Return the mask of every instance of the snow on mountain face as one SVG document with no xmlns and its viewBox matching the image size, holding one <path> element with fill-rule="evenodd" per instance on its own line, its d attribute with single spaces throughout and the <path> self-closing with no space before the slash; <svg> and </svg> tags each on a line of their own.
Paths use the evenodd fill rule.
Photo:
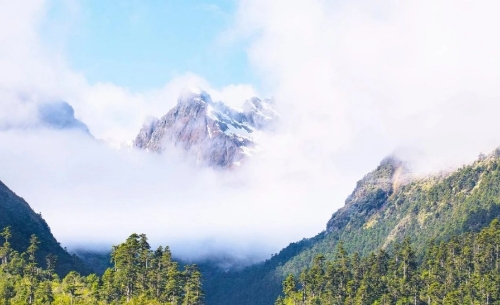
<svg viewBox="0 0 500 305">
<path fill-rule="evenodd" d="M 197 91 L 185 91 L 179 98 L 176 106 L 160 119 L 149 118 L 145 123 L 134 141 L 133 145 L 138 148 L 160 153 L 170 145 L 179 147 L 195 156 L 198 162 L 214 167 L 225 168 L 232 168 L 240 164 L 243 160 L 256 146 L 252 135 L 255 130 L 260 130 L 271 126 L 278 116 L 272 105 L 272 101 L 253 98 L 245 102 L 242 111 L 235 110 L 220 102 L 213 102 L 207 92 Z"/>
</svg>

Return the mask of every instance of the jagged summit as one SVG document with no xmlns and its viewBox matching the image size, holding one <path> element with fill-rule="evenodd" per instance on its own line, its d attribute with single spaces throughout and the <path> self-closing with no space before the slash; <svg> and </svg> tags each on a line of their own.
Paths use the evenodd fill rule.
<svg viewBox="0 0 500 305">
<path fill-rule="evenodd" d="M 363 177 L 360 181 L 358 181 L 356 187 L 349 197 L 345 200 L 345 206 L 337 211 L 328 222 L 327 227 L 327 232 L 331 232 L 341 230 L 346 226 L 350 219 L 361 215 L 366 217 L 378 210 L 387 200 L 396 189 L 405 182 L 406 176 L 409 172 L 408 168 L 404 162 L 395 156 L 391 155 L 383 159 L 377 168 Z"/>
<path fill-rule="evenodd" d="M 195 89 L 185 90 L 180 93 L 176 106 L 160 119 L 152 118 L 147 119 L 134 142 L 134 147 L 160 153 L 170 146 L 178 147 L 195 156 L 200 163 L 219 168 L 231 168 L 240 164 L 246 156 L 251 155 L 256 145 L 253 135 L 254 131 L 269 128 L 278 116 L 272 105 L 272 101 L 253 98 L 245 102 L 243 110 L 239 111 L 229 107 L 222 102 L 214 102 L 207 92 Z"/>
</svg>

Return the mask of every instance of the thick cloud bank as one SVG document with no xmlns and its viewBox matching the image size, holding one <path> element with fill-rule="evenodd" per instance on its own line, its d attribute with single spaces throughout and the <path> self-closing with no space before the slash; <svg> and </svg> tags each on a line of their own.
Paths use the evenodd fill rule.
<svg viewBox="0 0 500 305">
<path fill-rule="evenodd" d="M 445 164 L 452 165 L 471 160 L 481 151 L 487 152 L 500 144 L 499 122 L 496 118 L 500 108 L 500 59 L 497 55 L 500 51 L 500 41 L 496 38 L 500 22 L 495 13 L 500 7 L 497 1 L 469 1 L 465 0 L 423 1 L 292 1 L 242 0 L 235 20 L 238 25 L 232 35 L 248 37 L 251 42 L 248 52 L 251 60 L 271 89 L 283 113 L 288 112 L 289 123 L 297 140 L 304 141 L 301 146 L 318 147 L 323 161 L 328 155 L 342 151 L 356 156 L 353 161 L 370 159 L 371 164 L 389 152 L 402 147 L 416 151 L 412 156 L 420 156 L 417 161 L 425 168 Z"/>
<path fill-rule="evenodd" d="M 28 201 L 49 223 L 54 233 L 65 245 L 91 247 L 108 246 L 124 239 L 132 232 L 146 232 L 154 245 L 170 244 L 177 253 L 188 257 L 221 254 L 256 257 L 261 258 L 269 255 L 280 246 L 303 235 L 305 224 L 315 225 L 318 212 L 304 210 L 304 205 L 308 203 L 314 206 L 315 197 L 325 193 L 324 184 L 313 187 L 300 176 L 281 177 L 276 174 L 261 172 L 258 176 L 242 167 L 240 172 L 223 172 L 196 167 L 191 161 L 180 154 L 168 153 L 157 155 L 131 150 L 116 150 L 87 136 L 84 132 L 43 129 L 36 131 L 17 130 L 0 133 L 0 160 L 10 160 L 1 164 L 4 181 Z M 324 225 L 320 222 L 317 231 Z"/>
</svg>

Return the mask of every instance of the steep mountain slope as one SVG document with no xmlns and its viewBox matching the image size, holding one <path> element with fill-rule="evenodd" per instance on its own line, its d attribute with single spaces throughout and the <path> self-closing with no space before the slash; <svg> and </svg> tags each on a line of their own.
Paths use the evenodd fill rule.
<svg viewBox="0 0 500 305">
<path fill-rule="evenodd" d="M 62 276 L 72 270 L 75 270 L 85 275 L 88 271 L 80 260 L 76 257 L 71 255 L 62 248 L 52 234 L 47 224 L 43 219 L 40 214 L 36 214 L 31 208 L 27 202 L 13 192 L 4 184 L 0 181 L 0 231 L 10 225 L 12 236 L 10 242 L 13 249 L 19 252 L 25 252 L 29 244 L 30 237 L 33 233 L 38 237 L 40 242 L 37 254 L 37 260 L 41 266 L 46 266 L 45 257 L 49 254 L 57 255 L 56 272 Z"/>
<path fill-rule="evenodd" d="M 400 241 L 407 236 L 412 239 L 418 257 L 422 256 L 426 243 L 430 240 L 445 240 L 451 236 L 470 231 L 478 231 L 500 215 L 500 149 L 489 156 L 481 158 L 475 162 L 450 173 L 423 178 L 411 178 L 402 162 L 394 158 L 386 158 L 377 168 L 362 179 L 348 198 L 344 207 L 333 214 L 325 231 L 313 238 L 292 244 L 266 262 L 243 271 L 216 275 L 206 280 L 207 304 L 273 304 L 281 289 L 281 281 L 286 274 L 295 273 L 310 265 L 315 255 L 322 253 L 328 259 L 332 259 L 338 242 L 342 241 L 349 252 L 358 252 L 365 255 L 377 249 L 391 247 L 392 241 Z"/>
<path fill-rule="evenodd" d="M 137 148 L 159 153 L 172 147 L 179 147 L 196 158 L 197 162 L 214 167 L 225 168 L 231 168 L 240 164 L 246 156 L 251 155 L 256 145 L 253 136 L 254 131 L 269 127 L 278 116 L 272 107 L 271 101 L 253 98 L 245 102 L 242 111 L 237 111 L 219 102 L 214 102 L 206 92 L 200 91 L 185 91 L 180 97 L 176 106 L 160 119 L 152 118 L 146 122 L 136 138 L 133 145 Z"/>
</svg>

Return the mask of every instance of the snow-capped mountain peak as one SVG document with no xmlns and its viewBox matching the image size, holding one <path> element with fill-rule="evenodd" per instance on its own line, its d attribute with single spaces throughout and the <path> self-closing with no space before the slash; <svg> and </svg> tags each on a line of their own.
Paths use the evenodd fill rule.
<svg viewBox="0 0 500 305">
<path fill-rule="evenodd" d="M 235 110 L 220 102 L 214 102 L 208 93 L 201 90 L 182 90 L 176 106 L 160 119 L 150 118 L 146 121 L 134 142 L 135 147 L 160 153 L 171 145 L 182 148 L 188 153 L 194 155 L 199 162 L 214 167 L 231 168 L 241 163 L 245 157 L 249 155 L 256 145 L 252 135 L 255 130 L 260 130 L 270 126 L 278 116 L 272 105 L 271 101 L 254 98 L 246 101 L 242 111 Z"/>
</svg>

